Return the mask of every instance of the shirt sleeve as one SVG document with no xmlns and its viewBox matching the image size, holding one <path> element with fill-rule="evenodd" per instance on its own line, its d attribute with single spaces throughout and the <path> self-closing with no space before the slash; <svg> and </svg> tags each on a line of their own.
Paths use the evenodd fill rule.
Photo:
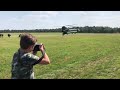
<svg viewBox="0 0 120 90">
<path fill-rule="evenodd" d="M 25 54 L 22 58 L 22 61 L 24 65 L 32 65 L 39 60 L 39 57 L 30 53 Z"/>
</svg>

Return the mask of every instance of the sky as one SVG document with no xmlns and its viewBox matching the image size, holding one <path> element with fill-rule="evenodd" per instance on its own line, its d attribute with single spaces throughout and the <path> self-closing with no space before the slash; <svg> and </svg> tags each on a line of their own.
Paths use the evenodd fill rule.
<svg viewBox="0 0 120 90">
<path fill-rule="evenodd" d="M 50 29 L 59 28 L 66 25 L 71 25 L 83 27 L 86 26 L 103 26 L 116 27 L 120 27 L 120 11 L 0 11 L 0 30 L 8 29 L 12 30 L 12 29 L 16 30 L 15 29 L 19 30 L 24 29 Z"/>
</svg>

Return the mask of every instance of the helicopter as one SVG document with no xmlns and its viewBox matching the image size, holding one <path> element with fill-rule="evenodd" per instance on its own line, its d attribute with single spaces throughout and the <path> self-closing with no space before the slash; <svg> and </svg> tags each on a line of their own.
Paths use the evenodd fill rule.
<svg viewBox="0 0 120 90">
<path fill-rule="evenodd" d="M 65 34 L 69 35 L 67 34 L 74 34 L 78 33 L 79 29 L 79 27 L 71 25 L 65 25 L 67 26 L 62 26 L 62 33 L 63 31 L 62 35 L 64 36 Z"/>
</svg>

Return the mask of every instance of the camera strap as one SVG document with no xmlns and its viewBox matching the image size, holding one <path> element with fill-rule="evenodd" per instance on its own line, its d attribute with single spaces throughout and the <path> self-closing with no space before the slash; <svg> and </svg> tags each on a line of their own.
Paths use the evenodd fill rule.
<svg viewBox="0 0 120 90">
<path fill-rule="evenodd" d="M 21 52 L 20 54 L 20 49 L 18 49 L 18 61 L 20 65 L 24 66 L 22 62 L 20 57 L 22 56 L 20 56 Z"/>
<path fill-rule="evenodd" d="M 39 62 L 43 59 L 45 54 L 45 49 L 42 53 L 42 55 L 39 60 L 38 60 L 33 64 L 31 65 L 35 65 L 39 63 L 41 63 Z"/>
<path fill-rule="evenodd" d="M 20 58 L 20 49 L 18 49 L 18 61 L 21 65 L 22 64 Z"/>
</svg>

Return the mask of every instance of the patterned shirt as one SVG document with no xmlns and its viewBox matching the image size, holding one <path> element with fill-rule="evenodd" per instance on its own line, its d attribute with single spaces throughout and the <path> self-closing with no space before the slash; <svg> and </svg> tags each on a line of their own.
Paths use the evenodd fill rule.
<svg viewBox="0 0 120 90">
<path fill-rule="evenodd" d="M 10 78 L 15 79 L 34 79 L 33 72 L 34 74 L 33 69 L 33 65 L 38 59 L 39 61 L 39 57 L 34 55 L 30 53 L 28 53 L 22 52 L 20 49 L 15 53 L 14 54 L 12 62 L 12 68 L 11 73 L 12 71 L 12 77 Z"/>
</svg>

